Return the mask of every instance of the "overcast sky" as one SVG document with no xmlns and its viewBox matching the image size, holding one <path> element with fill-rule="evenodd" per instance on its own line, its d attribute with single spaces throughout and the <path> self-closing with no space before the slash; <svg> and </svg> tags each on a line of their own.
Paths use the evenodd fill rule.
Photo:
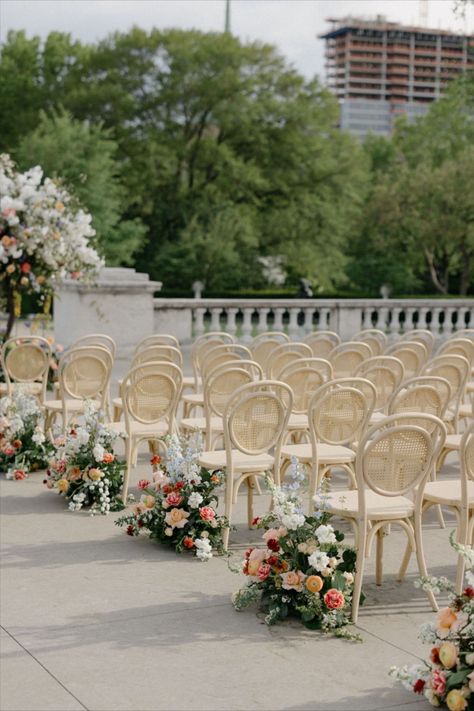
<svg viewBox="0 0 474 711">
<path fill-rule="evenodd" d="M 195 28 L 205 31 L 220 31 L 224 28 L 225 0 L 0 0 L 0 39 L 3 40 L 10 29 L 25 29 L 28 36 L 39 35 L 43 37 L 53 30 L 67 32 L 77 39 L 90 42 L 104 37 L 114 30 L 126 31 L 135 24 L 145 29 L 175 27 L 186 29 Z M 421 0 L 231 0 L 231 30 L 243 40 L 257 39 L 277 45 L 280 50 L 299 71 L 309 77 L 317 74 L 324 78 L 324 42 L 316 37 L 327 28 L 326 18 L 351 15 L 372 17 L 377 14 L 383 14 L 390 20 L 419 25 Z M 474 6 L 469 7 L 464 18 L 453 13 L 454 0 L 428 0 L 428 26 L 470 33 L 474 33 Z"/>
</svg>

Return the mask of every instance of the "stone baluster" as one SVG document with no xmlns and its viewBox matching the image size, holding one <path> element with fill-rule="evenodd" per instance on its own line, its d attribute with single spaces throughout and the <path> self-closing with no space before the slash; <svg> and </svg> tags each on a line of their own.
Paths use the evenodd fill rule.
<svg viewBox="0 0 474 711">
<path fill-rule="evenodd" d="M 421 329 L 428 329 L 427 317 L 428 313 L 431 309 L 427 307 L 419 307 L 418 312 L 418 323 L 417 327 Z"/>
<path fill-rule="evenodd" d="M 387 329 L 388 325 L 389 309 L 385 306 L 380 306 L 377 310 L 377 318 L 376 327 L 385 333 Z"/>
<path fill-rule="evenodd" d="M 220 319 L 221 312 L 221 308 L 217 307 L 218 308 L 211 308 L 211 319 L 210 330 L 213 331 L 219 331 L 221 330 Z"/>
<path fill-rule="evenodd" d="M 372 318 L 372 314 L 373 310 L 372 307 L 366 307 L 361 309 L 362 328 L 365 329 L 369 329 L 373 328 Z"/>
<path fill-rule="evenodd" d="M 405 317 L 404 326 L 404 331 L 405 333 L 417 327 L 414 321 L 414 316 L 416 309 L 412 307 L 405 307 L 404 310 Z"/>
<path fill-rule="evenodd" d="M 282 331 L 284 330 L 283 321 L 283 316 L 286 309 L 285 308 L 281 308 L 279 307 L 274 309 L 274 319 L 273 330 L 278 331 Z"/>
<path fill-rule="evenodd" d="M 250 342 L 252 339 L 252 316 L 254 309 L 252 308 L 244 308 L 243 311 L 242 336 L 241 337 L 242 342 Z"/>
<path fill-rule="evenodd" d="M 268 317 L 271 310 L 270 308 L 266 308 L 262 307 L 257 309 L 258 317 L 258 321 L 257 330 L 258 334 L 263 333 L 269 330 L 268 325 Z"/>
<path fill-rule="evenodd" d="M 199 336 L 203 334 L 205 330 L 204 321 L 204 316 L 207 309 L 199 307 L 194 309 L 194 314 L 195 322 L 194 324 L 195 336 Z"/>
<path fill-rule="evenodd" d="M 389 325 L 389 335 L 395 338 L 393 339 L 398 339 L 400 332 L 400 318 L 402 311 L 403 313 L 403 308 L 399 307 L 394 307 L 392 310 L 392 316 L 391 321 Z"/>
<path fill-rule="evenodd" d="M 435 337 L 439 336 L 442 332 L 442 326 L 440 322 L 440 317 L 444 309 L 439 307 L 433 307 L 431 310 L 431 320 L 430 329 Z"/>
<path fill-rule="evenodd" d="M 468 323 L 467 321 L 468 317 L 471 313 L 471 309 L 468 307 L 460 307 L 458 310 L 458 319 L 456 325 L 456 330 L 462 330 L 466 328 L 473 328 L 472 318 L 472 314 Z"/>
<path fill-rule="evenodd" d="M 304 308 L 304 330 L 305 334 L 309 334 L 313 332 L 313 320 L 314 308 L 310 307 Z"/>
<path fill-rule="evenodd" d="M 239 310 L 238 308 L 227 308 L 227 325 L 226 329 L 230 334 L 235 336 L 237 329 L 237 314 Z"/>
<path fill-rule="evenodd" d="M 449 338 L 452 334 L 453 330 L 453 325 L 452 318 L 453 320 L 453 315 L 457 309 L 450 307 L 445 307 L 445 318 L 443 326 L 443 334 L 445 338 Z"/>
<path fill-rule="evenodd" d="M 298 322 L 298 317 L 300 310 L 299 308 L 290 308 L 289 311 L 290 318 L 289 321 L 289 325 L 288 332 L 291 339 L 297 336 L 299 331 Z"/>
<path fill-rule="evenodd" d="M 330 330 L 330 309 L 326 307 L 321 307 L 319 310 L 319 321 L 318 325 L 317 330 Z"/>
</svg>

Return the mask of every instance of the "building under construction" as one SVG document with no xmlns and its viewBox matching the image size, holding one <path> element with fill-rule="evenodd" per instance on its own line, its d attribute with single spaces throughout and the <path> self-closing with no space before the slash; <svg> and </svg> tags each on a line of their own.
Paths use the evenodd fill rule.
<svg viewBox="0 0 474 711">
<path fill-rule="evenodd" d="M 368 132 L 386 135 L 391 132 L 396 118 L 403 113 L 411 120 L 426 113 L 429 103 L 441 96 L 450 82 L 462 73 L 474 68 L 474 36 L 461 35 L 448 31 L 409 26 L 387 21 L 380 16 L 371 21 L 348 17 L 341 19 L 328 19 L 332 24 L 331 30 L 320 36 L 326 40 L 327 85 L 338 97 L 341 107 L 340 127 L 362 137 Z"/>
</svg>

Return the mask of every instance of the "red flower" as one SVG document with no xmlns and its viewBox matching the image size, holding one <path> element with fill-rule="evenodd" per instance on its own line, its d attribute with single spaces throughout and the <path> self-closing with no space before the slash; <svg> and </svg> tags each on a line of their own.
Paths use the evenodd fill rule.
<svg viewBox="0 0 474 711">
<path fill-rule="evenodd" d="M 180 490 L 185 486 L 184 482 L 180 481 L 175 484 L 175 489 Z"/>
<path fill-rule="evenodd" d="M 259 581 L 265 581 L 269 575 L 271 571 L 271 566 L 267 563 L 262 563 L 259 567 L 257 573 L 257 575 L 259 579 Z"/>
<path fill-rule="evenodd" d="M 467 586 L 464 591 L 464 595 L 470 598 L 474 597 L 474 588 L 470 586 Z"/>
<path fill-rule="evenodd" d="M 260 517 L 256 517 L 254 518 L 253 519 L 251 525 L 254 526 L 258 525 L 261 519 Z"/>
<path fill-rule="evenodd" d="M 344 606 L 345 602 L 345 598 L 341 591 L 334 588 L 327 591 L 323 599 L 326 606 L 330 609 L 340 609 Z"/>
<path fill-rule="evenodd" d="M 192 538 L 190 537 L 185 537 L 183 541 L 183 545 L 187 548 L 189 549 L 193 547 L 194 546 L 194 542 Z"/>
<path fill-rule="evenodd" d="M 162 491 L 166 494 L 169 494 L 172 490 L 173 492 L 173 487 L 168 484 L 166 484 L 162 487 Z"/>
<path fill-rule="evenodd" d="M 280 550 L 280 546 L 278 540 L 273 538 L 267 541 L 267 547 L 274 552 L 278 552 Z"/>
<path fill-rule="evenodd" d="M 248 559 L 251 553 L 254 549 L 255 548 L 249 548 L 245 553 L 245 558 Z"/>
<path fill-rule="evenodd" d="M 168 505 L 175 508 L 179 507 L 183 500 L 183 497 L 178 493 L 174 491 L 170 492 L 172 493 L 169 493 L 165 500 Z"/>
<path fill-rule="evenodd" d="M 137 485 L 139 489 L 145 489 L 150 485 L 150 481 L 146 479 L 140 479 Z"/>
<path fill-rule="evenodd" d="M 26 473 L 24 470 L 18 469 L 16 470 L 15 470 L 13 474 L 13 478 L 16 480 L 22 480 L 26 478 Z"/>
<path fill-rule="evenodd" d="M 414 692 L 419 694 L 423 693 L 423 690 L 426 682 L 422 679 L 418 679 L 414 684 L 413 686 L 413 690 Z"/>
<path fill-rule="evenodd" d="M 162 458 L 158 455 L 154 455 L 150 460 L 150 462 L 152 466 L 157 465 L 160 463 L 161 459 Z"/>
<path fill-rule="evenodd" d="M 207 521 L 213 520 L 216 516 L 216 513 L 212 507 L 202 507 L 199 511 L 200 516 L 202 520 Z"/>
<path fill-rule="evenodd" d="M 28 262 L 24 262 L 21 266 L 21 272 L 25 274 L 30 273 L 32 268 L 31 266 Z"/>
<path fill-rule="evenodd" d="M 12 442 L 14 448 L 17 449 L 21 448 L 22 444 L 22 441 L 18 439 L 17 439 Z"/>
<path fill-rule="evenodd" d="M 134 529 L 133 525 L 129 525 L 126 530 L 127 535 L 132 536 L 134 535 Z"/>
<path fill-rule="evenodd" d="M 140 519 L 139 520 L 138 518 L 137 523 L 138 528 L 142 528 L 144 526 L 144 522 Z"/>
<path fill-rule="evenodd" d="M 266 560 L 268 560 L 268 564 L 272 566 L 276 566 L 278 564 L 279 560 L 277 556 L 271 556 Z"/>
<path fill-rule="evenodd" d="M 433 664 L 440 664 L 439 651 L 439 647 L 435 647 L 431 649 L 430 656 L 430 660 L 431 660 Z"/>
<path fill-rule="evenodd" d="M 243 566 L 242 571 L 244 575 L 248 575 L 248 560 L 245 560 L 243 564 Z"/>
</svg>

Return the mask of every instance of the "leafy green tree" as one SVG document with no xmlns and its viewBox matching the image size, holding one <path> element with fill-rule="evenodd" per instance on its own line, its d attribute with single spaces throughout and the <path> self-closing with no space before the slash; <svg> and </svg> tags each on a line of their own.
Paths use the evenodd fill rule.
<svg viewBox="0 0 474 711">
<path fill-rule="evenodd" d="M 98 243 L 109 265 L 133 264 L 134 253 L 140 248 L 147 229 L 139 218 L 128 220 L 122 218 L 128 203 L 126 190 L 121 183 L 116 158 L 119 145 L 112 139 L 110 129 L 104 129 L 101 123 L 92 124 L 88 122 L 75 120 L 66 111 L 54 112 L 49 116 L 42 110 L 37 128 L 22 138 L 15 152 L 20 167 L 25 170 L 38 163 L 49 176 L 62 179 L 79 201 L 93 215 L 93 226 L 96 231 Z"/>
</svg>

